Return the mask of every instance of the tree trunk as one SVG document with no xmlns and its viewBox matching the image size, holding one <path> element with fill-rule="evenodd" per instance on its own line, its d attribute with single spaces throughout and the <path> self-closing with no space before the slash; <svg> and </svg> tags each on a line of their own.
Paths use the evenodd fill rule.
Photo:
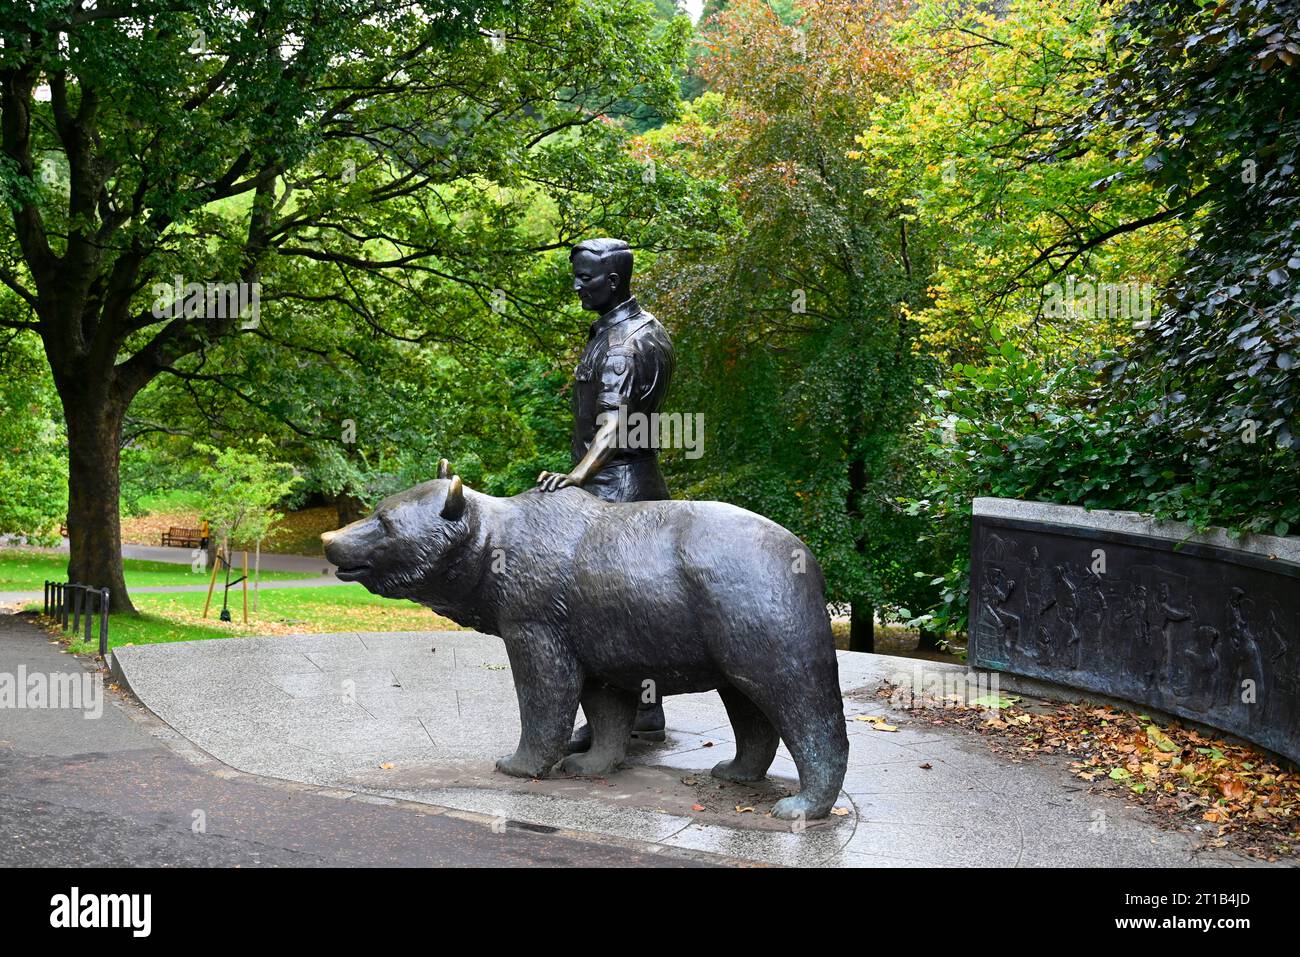
<svg viewBox="0 0 1300 957">
<path fill-rule="evenodd" d="M 364 504 L 361 499 L 353 495 L 343 494 L 336 498 L 335 505 L 340 528 L 367 516 L 367 512 Z"/>
<path fill-rule="evenodd" d="M 940 644 L 943 636 L 938 632 L 921 628 L 918 635 L 917 651 L 939 653 L 943 651 Z"/>
<path fill-rule="evenodd" d="M 851 600 L 851 607 L 849 651 L 874 653 L 874 607 L 870 599 L 863 597 L 858 597 Z"/>
<path fill-rule="evenodd" d="M 119 450 L 124 405 L 111 397 L 106 390 L 78 390 L 70 394 L 61 392 L 68 435 L 69 457 L 68 488 L 68 524 L 70 551 L 68 579 L 72 582 L 110 588 L 110 610 L 114 612 L 136 612 L 125 587 L 121 552 Z"/>
<path fill-rule="evenodd" d="M 861 532 L 854 540 L 854 547 L 865 567 L 870 568 L 870 557 L 868 536 L 866 530 L 864 498 L 867 481 L 865 460 L 859 455 L 854 457 L 849 464 L 849 487 L 846 509 L 850 517 L 860 524 Z M 851 597 L 850 642 L 850 651 L 874 652 L 874 604 L 871 599 L 863 595 Z"/>
</svg>

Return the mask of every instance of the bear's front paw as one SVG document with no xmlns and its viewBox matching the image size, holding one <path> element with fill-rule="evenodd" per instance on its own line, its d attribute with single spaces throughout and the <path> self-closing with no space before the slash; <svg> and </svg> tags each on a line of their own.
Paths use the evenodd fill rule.
<svg viewBox="0 0 1300 957">
<path fill-rule="evenodd" d="M 529 778 L 543 778 L 549 773 L 551 765 L 535 756 L 518 752 L 498 760 L 495 765 L 497 771 L 511 776 Z"/>
<path fill-rule="evenodd" d="M 618 758 L 593 752 L 568 755 L 560 764 L 560 770 L 564 773 L 582 776 L 602 776 L 615 770 L 620 763 Z"/>
</svg>

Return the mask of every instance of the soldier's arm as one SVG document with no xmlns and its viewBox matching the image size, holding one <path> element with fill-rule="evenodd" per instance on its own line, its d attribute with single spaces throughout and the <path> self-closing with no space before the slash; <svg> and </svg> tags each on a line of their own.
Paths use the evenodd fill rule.
<svg viewBox="0 0 1300 957">
<path fill-rule="evenodd" d="M 541 491 L 548 492 L 569 486 L 582 486 L 599 471 L 618 449 L 618 418 L 616 414 L 609 414 L 599 428 L 582 460 L 567 474 L 544 472 L 539 475 L 538 484 Z"/>
<path fill-rule="evenodd" d="M 582 486 L 600 471 L 618 450 L 619 428 L 619 410 L 626 407 L 635 390 L 636 363 L 633 355 L 619 350 L 611 350 L 600 373 L 601 389 L 598 402 L 601 412 L 597 430 L 584 456 L 567 474 L 542 472 L 538 479 L 539 488 L 546 493 L 568 486 Z"/>
</svg>

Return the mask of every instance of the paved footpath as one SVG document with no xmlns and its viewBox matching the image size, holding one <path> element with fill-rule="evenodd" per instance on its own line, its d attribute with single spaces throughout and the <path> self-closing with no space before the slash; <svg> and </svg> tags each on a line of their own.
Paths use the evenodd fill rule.
<svg viewBox="0 0 1300 957">
<path fill-rule="evenodd" d="M 702 851 L 759 864 L 814 866 L 1255 866 L 1255 862 L 1224 849 L 1203 848 L 1211 833 L 1167 829 L 1164 822 L 1112 793 L 1096 793 L 1059 764 L 1045 760 L 1013 761 L 960 729 L 936 728 L 891 708 L 874 693 L 883 679 L 899 679 L 899 668 L 962 673 L 959 666 L 842 652 L 840 668 L 851 747 L 850 764 L 836 815 L 826 821 L 792 825 L 763 816 L 773 803 L 796 787 L 797 774 L 783 746 L 765 786 L 724 785 L 711 779 L 709 768 L 735 754 L 730 727 L 716 693 L 670 697 L 665 704 L 670 733 L 665 744 L 636 746 L 626 768 L 603 779 L 558 777 L 534 782 L 495 774 L 493 760 L 513 750 L 520 731 L 511 675 L 501 640 L 472 632 L 362 633 L 212 640 L 116 649 L 113 667 L 141 702 L 196 748 L 234 769 L 375 800 L 398 801 L 605 837 L 649 849 Z M 897 732 L 874 731 L 868 715 L 885 716 Z"/>
<path fill-rule="evenodd" d="M 126 697 L 106 690 L 101 717 L 91 719 L 74 709 L 0 709 L 0 866 L 650 866 L 690 866 L 723 860 L 709 856 L 559 831 L 546 834 L 513 821 L 244 774 L 203 755 Z M 0 615 L 0 675 L 97 675 L 21 616 Z"/>
</svg>

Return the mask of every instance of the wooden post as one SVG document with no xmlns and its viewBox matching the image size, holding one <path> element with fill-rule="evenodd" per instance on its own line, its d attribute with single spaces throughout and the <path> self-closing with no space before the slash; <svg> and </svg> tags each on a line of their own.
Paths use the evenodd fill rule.
<svg viewBox="0 0 1300 957">
<path fill-rule="evenodd" d="M 213 562 L 211 578 L 202 617 L 206 619 L 209 610 L 218 570 L 221 563 L 220 559 L 221 551 L 218 549 L 216 558 Z"/>
<path fill-rule="evenodd" d="M 248 575 L 249 571 L 248 556 L 248 551 L 245 547 L 243 551 L 243 578 L 242 582 L 243 602 L 243 620 L 244 624 L 248 624 Z"/>
<path fill-rule="evenodd" d="M 253 610 L 255 615 L 259 613 L 260 568 L 260 543 L 261 539 L 258 539 L 255 546 L 254 586 Z"/>
</svg>

